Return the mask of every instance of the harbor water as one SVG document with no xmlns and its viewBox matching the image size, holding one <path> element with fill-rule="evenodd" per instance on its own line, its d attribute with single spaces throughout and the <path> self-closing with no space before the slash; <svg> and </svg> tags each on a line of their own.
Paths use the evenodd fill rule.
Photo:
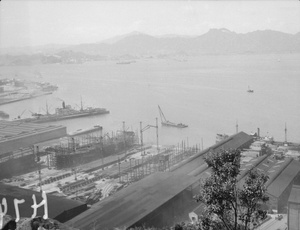
<svg viewBox="0 0 300 230">
<path fill-rule="evenodd" d="M 114 132 L 123 130 L 123 120 L 126 130 L 139 131 L 141 122 L 143 127 L 150 125 L 155 125 L 155 118 L 159 118 L 159 145 L 176 145 L 184 141 L 190 145 L 200 145 L 203 139 L 204 149 L 214 144 L 217 133 L 235 134 L 238 123 L 238 130 L 248 133 L 256 132 L 258 127 L 262 136 L 273 136 L 275 140 L 284 141 L 285 137 L 285 122 L 287 126 L 287 140 L 293 142 L 300 142 L 300 64 L 300 54 L 270 54 L 266 55 L 210 55 L 195 57 L 158 59 L 154 58 L 138 59 L 130 64 L 118 65 L 116 61 L 108 61 L 88 62 L 81 64 L 53 64 L 29 66 L 0 66 L 0 78 L 16 78 L 49 83 L 58 85 L 59 89 L 52 94 L 10 104 L 1 105 L 0 110 L 10 113 L 10 121 L 21 115 L 22 118 L 30 117 L 32 112 L 45 113 L 47 104 L 50 113 L 54 113 L 55 108 L 61 107 L 63 101 L 75 108 L 79 109 L 82 97 L 83 107 L 103 107 L 109 110 L 111 114 L 48 123 L 66 125 L 68 132 L 89 128 L 95 125 L 103 125 L 104 131 L 110 135 Z M 161 127 L 158 106 L 159 104 L 166 118 L 172 122 L 188 124 L 188 128 Z M 156 132 L 153 127 L 143 132 L 144 143 L 156 143 Z M 248 87 L 255 91 L 248 94 Z"/>
</svg>

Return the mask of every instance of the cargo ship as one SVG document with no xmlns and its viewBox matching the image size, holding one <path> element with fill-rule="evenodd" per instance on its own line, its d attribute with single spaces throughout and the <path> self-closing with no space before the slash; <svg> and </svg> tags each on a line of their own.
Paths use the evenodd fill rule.
<svg viewBox="0 0 300 230">
<path fill-rule="evenodd" d="M 108 114 L 109 112 L 107 109 L 103 108 L 98 108 L 88 107 L 84 109 L 81 102 L 81 107 L 79 110 L 73 108 L 69 105 L 65 105 L 65 104 L 64 100 L 62 103 L 62 107 L 60 108 L 56 108 L 55 112 L 54 114 L 50 114 L 47 108 L 46 114 L 34 113 L 32 114 L 33 118 L 29 118 L 19 119 L 19 121 L 37 123 L 42 123 L 58 121 L 62 120 L 71 119 L 82 117 L 100 115 L 104 114 Z M 45 107 L 48 108 L 48 106 Z"/>
</svg>

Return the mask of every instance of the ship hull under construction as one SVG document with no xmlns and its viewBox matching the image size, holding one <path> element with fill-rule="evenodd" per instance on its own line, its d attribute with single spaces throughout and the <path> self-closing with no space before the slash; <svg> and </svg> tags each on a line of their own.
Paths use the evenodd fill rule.
<svg viewBox="0 0 300 230">
<path fill-rule="evenodd" d="M 22 157 L 10 159 L 10 160 L 3 162 L 0 163 L 0 179 L 9 178 L 10 178 L 17 175 L 21 175 L 28 172 L 35 170 L 35 169 L 38 170 L 38 164 L 36 163 L 34 154 L 30 154 Z"/>
<path fill-rule="evenodd" d="M 61 169 L 73 167 L 88 163 L 108 156 L 116 154 L 120 151 L 122 151 L 123 150 L 118 150 L 115 145 L 111 145 L 103 147 L 103 149 L 100 148 L 100 145 L 87 149 L 83 150 L 76 150 L 75 152 L 71 153 L 61 153 L 58 151 L 55 152 L 53 156 L 54 157 L 52 166 L 53 166 L 57 169 Z"/>
<path fill-rule="evenodd" d="M 56 147 L 47 149 L 46 153 L 51 156 L 51 167 L 55 167 L 56 169 L 60 169 L 74 167 L 116 154 L 126 151 L 136 145 L 138 141 L 136 136 L 135 136 L 134 132 L 127 132 L 114 136 L 116 137 L 105 138 L 97 136 L 97 131 L 101 130 L 102 127 L 96 128 L 89 131 L 82 131 L 69 136 L 69 141 L 67 146 L 56 146 Z M 93 130 L 95 135 L 92 134 Z"/>
</svg>

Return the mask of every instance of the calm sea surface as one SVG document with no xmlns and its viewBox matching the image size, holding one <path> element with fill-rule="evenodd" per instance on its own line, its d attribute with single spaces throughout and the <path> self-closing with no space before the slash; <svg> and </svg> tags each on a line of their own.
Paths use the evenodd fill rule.
<svg viewBox="0 0 300 230">
<path fill-rule="evenodd" d="M 190 57 L 183 61 L 168 59 L 155 59 L 139 60 L 135 63 L 120 65 L 113 61 L 92 62 L 79 64 L 0 67 L 0 78 L 18 78 L 49 82 L 59 86 L 59 90 L 53 94 L 25 101 L 0 106 L 0 110 L 8 112 L 12 119 L 23 113 L 22 118 L 31 116 L 30 111 L 44 113 L 46 109 L 46 100 L 52 113 L 56 107 L 61 107 L 62 100 L 76 108 L 80 107 L 80 96 L 84 106 L 105 107 L 111 112 L 107 115 L 91 117 L 55 122 L 67 126 L 68 132 L 89 128 L 97 124 L 103 125 L 105 133 L 115 132 L 122 129 L 122 122 L 125 121 L 126 129 L 135 131 L 139 130 L 141 120 L 144 128 L 147 125 L 155 125 L 155 118 L 159 117 L 158 104 L 161 107 L 167 119 L 174 122 L 188 124 L 189 128 L 181 129 L 159 126 L 159 144 L 177 144 L 183 140 L 188 141 L 189 145 L 201 143 L 201 137 L 205 148 L 215 143 L 216 133 L 234 134 L 236 130 L 236 122 L 238 121 L 239 131 L 255 132 L 259 126 L 262 135 L 271 135 L 277 140 L 284 141 L 284 129 L 287 122 L 288 136 L 288 141 L 300 142 L 300 55 L 277 55 L 239 55 Z M 144 142 L 156 142 L 155 128 L 144 131 Z M 247 93 L 248 86 L 253 89 L 254 93 Z M 42 78 L 37 77 L 36 72 L 41 73 Z"/>
</svg>

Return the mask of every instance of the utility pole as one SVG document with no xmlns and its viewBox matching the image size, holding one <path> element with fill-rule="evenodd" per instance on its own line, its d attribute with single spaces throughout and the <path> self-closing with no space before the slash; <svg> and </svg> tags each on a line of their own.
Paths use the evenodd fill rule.
<svg viewBox="0 0 300 230">
<path fill-rule="evenodd" d="M 189 149 L 189 140 L 187 136 L 187 149 Z"/>
<path fill-rule="evenodd" d="M 82 96 L 80 96 L 81 102 L 80 112 L 81 111 L 83 111 L 83 105 L 82 100 Z"/>
<path fill-rule="evenodd" d="M 238 120 L 236 120 L 236 133 L 238 133 Z"/>
<path fill-rule="evenodd" d="M 77 163 L 76 164 L 76 159 L 74 158 L 72 163 L 73 163 L 72 167 L 73 167 L 75 175 L 75 181 L 77 181 L 77 171 L 76 167 Z M 76 149 L 75 140 L 73 136 L 72 139 L 72 150 L 75 155 Z"/>
<path fill-rule="evenodd" d="M 124 145 L 124 149 L 126 147 L 126 143 L 125 130 L 125 121 L 123 121 L 123 133 Z"/>
<path fill-rule="evenodd" d="M 129 159 L 130 163 L 130 171 L 129 169 L 130 177 L 130 181 L 132 181 L 132 172 L 131 161 L 132 159 L 131 158 Z"/>
<path fill-rule="evenodd" d="M 156 118 L 156 130 L 157 144 L 157 151 L 159 154 L 159 147 L 158 134 L 158 118 Z"/>
<path fill-rule="evenodd" d="M 102 161 L 102 170 L 104 170 L 104 156 L 103 141 L 103 128 L 104 127 L 100 126 L 100 146 L 99 150 L 101 155 Z"/>
<path fill-rule="evenodd" d="M 120 161 L 118 156 L 118 163 L 119 177 L 119 182 L 121 182 L 121 178 L 120 167 Z"/>
<path fill-rule="evenodd" d="M 140 132 L 141 146 L 141 154 L 143 151 L 143 135 L 142 122 L 140 122 Z"/>
<path fill-rule="evenodd" d="M 40 192 L 42 192 L 42 188 L 41 181 L 42 183 L 41 174 L 41 166 L 40 161 L 39 150 L 39 146 L 36 146 L 36 156 L 35 156 L 37 164 L 38 164 L 38 170 L 39 184 Z"/>
<path fill-rule="evenodd" d="M 50 164 L 49 153 L 47 151 L 47 166 L 49 170 L 50 168 Z"/>
</svg>

